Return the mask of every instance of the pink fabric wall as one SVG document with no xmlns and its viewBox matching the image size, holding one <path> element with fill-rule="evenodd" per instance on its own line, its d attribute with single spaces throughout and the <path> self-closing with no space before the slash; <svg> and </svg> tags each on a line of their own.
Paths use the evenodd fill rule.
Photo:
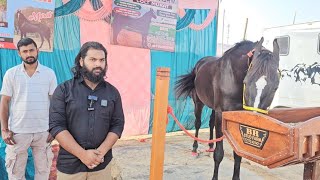
<svg viewBox="0 0 320 180">
<path fill-rule="evenodd" d="M 104 21 L 87 21 L 80 18 L 81 44 L 82 44 L 88 41 L 97 41 L 105 45 L 108 51 L 108 62 L 107 81 L 114 85 L 119 90 L 121 95 L 125 117 L 125 128 L 123 134 L 123 136 L 146 134 L 148 133 L 150 113 L 151 73 L 150 50 L 144 49 L 110 45 L 110 25 Z M 94 12 L 92 7 L 87 0 L 84 6 L 85 10 Z M 104 4 L 109 1 L 111 4 L 111 0 L 101 0 Z"/>
<path fill-rule="evenodd" d="M 109 45 L 108 47 L 109 53 L 110 51 L 108 58 L 109 66 L 107 74 L 107 81 L 111 83 L 117 87 L 121 93 L 126 121 L 124 132 L 125 136 L 131 135 L 146 134 L 148 133 L 150 113 L 150 104 L 151 84 L 150 80 L 151 74 L 150 66 L 151 68 L 150 57 L 150 51 L 145 49 L 135 48 L 120 46 Z"/>
</svg>

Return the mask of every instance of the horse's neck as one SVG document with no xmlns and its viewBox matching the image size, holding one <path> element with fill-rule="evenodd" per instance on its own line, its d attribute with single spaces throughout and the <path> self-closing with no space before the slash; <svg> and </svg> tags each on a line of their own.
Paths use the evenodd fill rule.
<svg viewBox="0 0 320 180">
<path fill-rule="evenodd" d="M 26 21 L 28 21 L 26 17 L 22 14 L 20 12 L 20 16 L 21 20 Z"/>
<path fill-rule="evenodd" d="M 235 57 L 232 59 L 230 59 L 231 61 L 232 68 L 237 69 L 242 69 L 247 70 L 249 66 L 248 67 L 249 60 L 247 56 L 242 54 L 238 55 L 240 56 Z"/>
<path fill-rule="evenodd" d="M 25 21 L 19 21 L 18 23 L 18 27 L 22 27 L 25 23 Z"/>
<path fill-rule="evenodd" d="M 149 12 L 146 13 L 141 17 L 138 19 L 144 22 L 145 22 L 151 21 L 152 17 L 152 16 L 149 15 Z"/>
<path fill-rule="evenodd" d="M 21 19 L 17 21 L 23 23 L 23 22 L 27 22 L 28 20 L 24 15 L 20 13 L 19 17 L 20 15 L 19 19 Z"/>
</svg>

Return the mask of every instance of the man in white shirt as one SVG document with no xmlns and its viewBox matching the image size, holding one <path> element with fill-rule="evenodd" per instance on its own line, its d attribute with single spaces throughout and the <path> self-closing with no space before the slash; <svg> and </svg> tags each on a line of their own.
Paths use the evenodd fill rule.
<svg viewBox="0 0 320 180">
<path fill-rule="evenodd" d="M 38 63 L 38 54 L 39 50 L 35 42 L 29 38 L 24 38 L 17 43 L 18 53 L 22 60 L 22 64 L 16 66 L 8 70 L 4 76 L 1 92 L 0 114 L 2 138 L 7 145 L 6 150 L 6 166 L 8 174 L 10 180 L 21 180 L 25 179 L 25 172 L 28 155 L 27 151 L 30 146 L 33 154 L 35 169 L 35 180 L 47 180 L 49 176 L 53 155 L 50 144 L 52 137 L 48 132 L 50 95 L 52 95 L 57 85 L 56 77 L 53 70 Z"/>
</svg>

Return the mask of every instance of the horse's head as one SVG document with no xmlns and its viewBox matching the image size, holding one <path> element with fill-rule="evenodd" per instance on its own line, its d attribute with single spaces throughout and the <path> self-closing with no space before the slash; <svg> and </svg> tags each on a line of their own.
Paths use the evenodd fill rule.
<svg viewBox="0 0 320 180">
<path fill-rule="evenodd" d="M 157 18 L 156 13 L 151 7 L 149 12 L 148 12 L 151 16 L 152 18 L 156 19 Z"/>
<path fill-rule="evenodd" d="M 21 14 L 22 16 L 21 10 L 18 9 L 16 13 L 17 20 L 19 21 L 21 18 Z"/>
<path fill-rule="evenodd" d="M 276 91 L 279 85 L 279 70 L 278 72 L 279 64 L 279 46 L 276 39 L 273 42 L 273 52 L 270 51 L 262 47 L 263 39 L 263 37 L 255 46 L 253 55 L 252 60 L 249 66 L 248 71 L 244 80 L 243 105 L 244 109 L 265 113 L 271 104 L 274 97 Z"/>
</svg>

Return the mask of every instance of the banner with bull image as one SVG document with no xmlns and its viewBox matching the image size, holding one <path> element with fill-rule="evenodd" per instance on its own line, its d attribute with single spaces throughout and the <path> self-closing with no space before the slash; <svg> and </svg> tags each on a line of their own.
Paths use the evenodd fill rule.
<svg viewBox="0 0 320 180">
<path fill-rule="evenodd" d="M 112 24 L 111 25 L 112 29 L 111 44 L 151 49 L 166 51 L 174 51 L 175 43 L 175 39 L 177 16 L 177 0 L 113 0 Z"/>
<path fill-rule="evenodd" d="M 0 48 L 15 49 L 18 41 L 24 37 L 29 37 L 33 39 L 37 44 L 38 48 L 42 51 L 47 51 L 52 52 L 53 50 L 54 18 L 55 0 L 0 0 Z"/>
</svg>

